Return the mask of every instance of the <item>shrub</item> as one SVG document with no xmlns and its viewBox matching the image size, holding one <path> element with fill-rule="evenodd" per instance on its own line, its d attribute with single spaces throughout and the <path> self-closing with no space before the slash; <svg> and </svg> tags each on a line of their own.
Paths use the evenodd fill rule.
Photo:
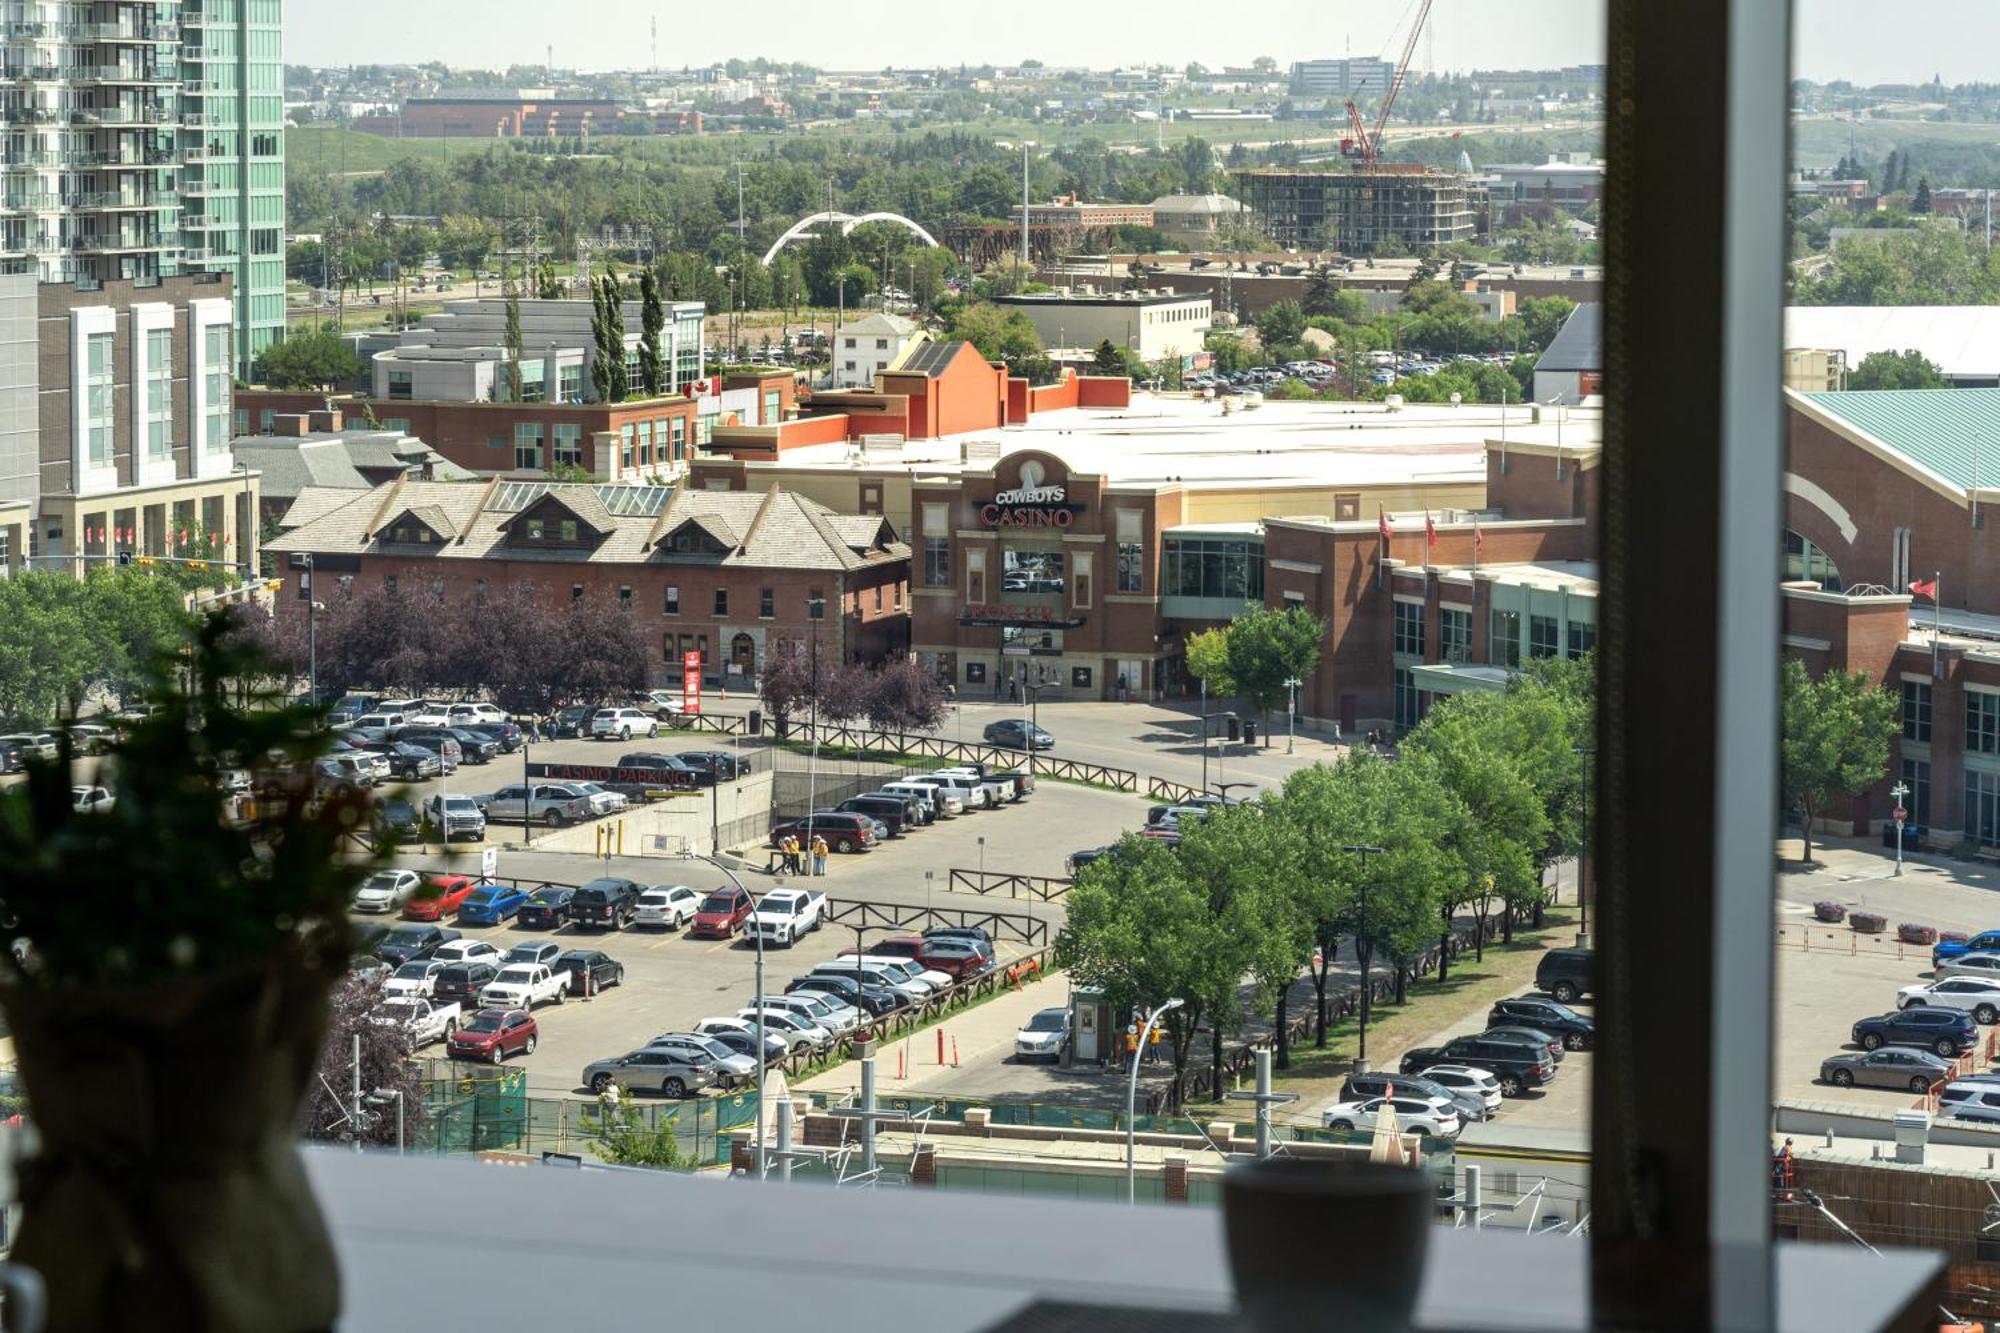
<svg viewBox="0 0 2000 1333">
<path fill-rule="evenodd" d="M 1815 903 L 1814 908 L 1815 917 L 1818 921 L 1828 923 L 1838 923 L 1846 917 L 1846 909 L 1844 905 L 1835 901 L 1823 900 Z"/>
<path fill-rule="evenodd" d="M 1869 912 L 1851 912 L 1848 917 L 1848 922 L 1852 930 L 1863 933 L 1882 933 L 1886 928 L 1886 918 L 1880 914 Z"/>
</svg>

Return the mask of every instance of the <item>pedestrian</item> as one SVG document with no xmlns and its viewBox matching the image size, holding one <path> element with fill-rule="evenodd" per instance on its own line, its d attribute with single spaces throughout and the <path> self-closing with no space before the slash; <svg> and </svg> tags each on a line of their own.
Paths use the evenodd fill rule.
<svg viewBox="0 0 2000 1333">
<path fill-rule="evenodd" d="M 830 848 L 823 834 L 815 833 L 810 844 L 813 861 L 813 875 L 822 876 L 826 875 L 828 857 Z"/>
<path fill-rule="evenodd" d="M 797 874 L 797 846 L 795 837 L 788 833 L 781 840 L 779 847 L 782 871 L 787 874 Z"/>
<path fill-rule="evenodd" d="M 1139 1048 L 1139 1025 L 1136 1019 L 1129 1023 L 1124 1033 L 1124 1053 L 1128 1060 L 1135 1056 Z"/>
<path fill-rule="evenodd" d="M 1156 1023 L 1151 1030 L 1145 1055 L 1145 1062 L 1149 1064 L 1158 1062 L 1160 1056 L 1160 1048 L 1164 1034 L 1164 1026 Z"/>
<path fill-rule="evenodd" d="M 1116 678 L 1116 698 L 1122 703 L 1128 700 L 1127 677 L 1122 673 Z"/>
</svg>

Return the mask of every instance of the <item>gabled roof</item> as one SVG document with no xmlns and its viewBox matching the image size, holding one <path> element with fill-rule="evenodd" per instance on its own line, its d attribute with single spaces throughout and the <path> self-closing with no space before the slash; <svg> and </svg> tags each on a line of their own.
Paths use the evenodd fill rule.
<svg viewBox="0 0 2000 1333">
<path fill-rule="evenodd" d="M 1549 346 L 1536 361 L 1535 370 L 1556 372 L 1601 371 L 1603 367 L 1601 328 L 1601 306 L 1597 303 L 1582 303 L 1575 308 Z"/>
<path fill-rule="evenodd" d="M 911 373 L 922 374 L 929 378 L 936 378 L 955 360 L 961 349 L 971 348 L 972 344 L 964 341 L 946 341 L 925 344 L 896 368 L 895 373 Z"/>
<path fill-rule="evenodd" d="M 1964 491 L 1976 486 L 1983 490 L 2000 485 L 2000 389 L 1967 388 L 1918 390 L 1874 390 L 1802 393 L 1798 396 L 1830 416 Z"/>
<path fill-rule="evenodd" d="M 851 335 L 897 337 L 907 337 L 918 331 L 919 325 L 914 321 L 905 317 L 887 313 L 875 313 L 851 323 L 843 324 L 838 331 L 841 336 Z"/>
<path fill-rule="evenodd" d="M 546 517 L 546 509 L 555 508 L 564 511 L 601 539 L 616 530 L 616 521 L 593 487 L 568 485 L 550 488 L 545 494 L 526 503 L 498 524 L 501 532 L 509 532 L 516 521 L 530 514 Z"/>
<path fill-rule="evenodd" d="M 739 541 L 735 532 L 721 516 L 713 514 L 693 514 L 685 517 L 665 532 L 659 540 L 661 546 L 670 549 L 675 547 L 679 536 L 690 529 L 703 533 L 726 553 L 737 548 Z"/>
<path fill-rule="evenodd" d="M 406 516 L 427 528 L 442 541 L 453 541 L 459 534 L 458 526 L 439 504 L 419 504 L 405 506 L 391 512 L 390 516 L 377 527 L 375 537 L 379 540 Z"/>
</svg>

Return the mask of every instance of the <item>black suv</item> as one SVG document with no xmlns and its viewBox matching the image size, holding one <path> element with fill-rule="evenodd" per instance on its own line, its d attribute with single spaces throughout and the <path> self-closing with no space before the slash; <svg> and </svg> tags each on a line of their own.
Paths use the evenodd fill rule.
<svg viewBox="0 0 2000 1333">
<path fill-rule="evenodd" d="M 1558 1001 L 1532 995 L 1499 1000 L 1491 1008 L 1487 1018 L 1488 1028 L 1528 1027 L 1559 1038 L 1565 1050 L 1577 1051 L 1589 1048 L 1594 1043 L 1594 1021 Z"/>
<path fill-rule="evenodd" d="M 734 781 L 751 771 L 750 761 L 725 751 L 682 751 L 676 756 L 687 764 L 701 771 L 707 772 L 720 781 Z"/>
<path fill-rule="evenodd" d="M 886 827 L 888 836 L 892 838 L 901 837 L 909 821 L 908 806 L 902 799 L 891 796 L 874 797 L 868 796 L 857 796 L 841 802 L 835 809 L 839 812 L 863 814 L 880 821 Z"/>
<path fill-rule="evenodd" d="M 439 1004 L 455 1002 L 469 1008 L 476 1006 L 479 994 L 495 979 L 498 970 L 491 964 L 482 961 L 448 965 L 440 970 L 436 978 L 433 991 L 433 1002 Z"/>
<path fill-rule="evenodd" d="M 717 778 L 715 772 L 686 761 L 679 756 L 653 752 L 632 752 L 621 755 L 616 765 L 618 769 L 650 771 L 662 775 L 657 781 L 662 786 L 694 787 L 717 785 Z"/>
<path fill-rule="evenodd" d="M 614 877 L 593 879 L 578 888 L 569 905 L 571 921 L 579 927 L 622 929 L 634 919 L 641 888 L 634 881 Z"/>
<path fill-rule="evenodd" d="M 598 993 L 608 986 L 621 984 L 624 978 L 624 966 L 605 953 L 595 950 L 570 950 L 560 955 L 554 963 L 555 969 L 570 972 L 570 994 Z"/>
<path fill-rule="evenodd" d="M 1885 1045 L 1929 1049 L 1948 1060 L 1975 1046 L 1978 1040 L 1976 1022 L 1970 1014 L 1961 1010 L 1920 1006 L 1857 1021 L 1852 1028 L 1852 1040 L 1866 1050 L 1873 1051 Z"/>
<path fill-rule="evenodd" d="M 1592 981 L 1593 951 L 1586 948 L 1558 948 L 1547 951 L 1538 963 L 1535 980 L 1535 987 L 1566 1005 L 1581 997 L 1594 992 Z"/>
<path fill-rule="evenodd" d="M 1454 1039 L 1439 1047 L 1419 1048 L 1406 1052 L 1400 1063 L 1404 1074 L 1418 1074 L 1436 1064 L 1463 1064 L 1485 1069 L 1496 1076 L 1504 1096 L 1520 1096 L 1527 1088 L 1540 1086 L 1554 1078 L 1555 1064 L 1547 1050 L 1525 1042 L 1480 1036 L 1468 1036 Z"/>
<path fill-rule="evenodd" d="M 904 997 L 887 988 L 863 984 L 853 977 L 821 974 L 813 974 L 795 979 L 786 986 L 786 994 L 800 993 L 829 995 L 861 1009 L 872 1016 L 883 1014 L 900 1007 L 906 1002 Z"/>
</svg>

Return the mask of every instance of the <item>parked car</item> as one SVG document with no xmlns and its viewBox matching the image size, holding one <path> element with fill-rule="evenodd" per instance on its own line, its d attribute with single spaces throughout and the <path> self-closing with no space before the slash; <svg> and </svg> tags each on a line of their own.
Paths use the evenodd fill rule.
<svg viewBox="0 0 2000 1333">
<path fill-rule="evenodd" d="M 770 829 L 769 845 L 776 848 L 787 835 L 798 839 L 802 847 L 808 847 L 815 832 L 825 838 L 831 850 L 844 853 L 872 850 L 879 842 L 872 819 L 864 815 L 848 813 L 824 812 L 810 815 L 804 819 L 779 824 Z"/>
<path fill-rule="evenodd" d="M 501 966 L 496 976 L 481 993 L 480 1003 L 482 1007 L 531 1009 L 542 1003 L 563 1003 L 569 992 L 569 974 L 542 964 L 512 963 Z"/>
<path fill-rule="evenodd" d="M 486 835 L 487 815 L 469 795 L 439 793 L 427 798 L 424 805 L 424 815 L 443 835 L 446 843 L 461 837 L 480 842 Z"/>
<path fill-rule="evenodd" d="M 395 966 L 417 959 L 430 957 L 445 943 L 460 938 L 460 932 L 435 925 L 407 924 L 398 926 L 386 932 L 373 946 L 374 955 L 385 963 Z"/>
<path fill-rule="evenodd" d="M 592 738 L 628 741 L 636 734 L 651 737 L 658 736 L 658 724 L 653 715 L 631 708 L 603 708 L 593 714 L 590 720 L 590 734 Z"/>
<path fill-rule="evenodd" d="M 447 711 L 453 726 L 496 724 L 503 724 L 511 721 L 509 715 L 495 705 L 485 702 L 459 702 L 451 705 Z"/>
<path fill-rule="evenodd" d="M 624 793 L 612 791 L 594 782 L 573 781 L 564 784 L 587 801 L 593 817 L 623 812 L 630 806 L 630 799 Z"/>
<path fill-rule="evenodd" d="M 683 715 L 686 711 L 685 703 L 680 694 L 666 690 L 650 690 L 635 696 L 633 703 L 635 709 L 660 721 L 666 721 Z"/>
<path fill-rule="evenodd" d="M 745 924 L 748 932 L 770 944 L 794 945 L 807 934 L 820 929 L 825 923 L 826 901 L 824 893 L 814 889 L 787 889 L 770 890 L 757 902 Z"/>
<path fill-rule="evenodd" d="M 0 775 L 22 771 L 29 756 L 29 750 L 21 742 L 8 739 L 0 739 Z"/>
<path fill-rule="evenodd" d="M 492 962 L 468 962 L 444 965 L 434 981 L 433 999 L 468 1005 L 475 1004 L 479 995 L 497 974 L 498 969 Z"/>
<path fill-rule="evenodd" d="M 834 808 L 834 812 L 858 814 L 873 820 L 884 830 L 883 836 L 890 838 L 902 837 L 908 819 L 909 803 L 899 798 L 859 796 L 847 799 Z"/>
<path fill-rule="evenodd" d="M 707 770 L 686 761 L 682 756 L 648 751 L 626 753 L 620 756 L 615 766 L 622 770 L 643 771 L 656 776 L 651 779 L 657 786 L 670 789 L 682 789 L 715 785 L 714 775 Z"/>
<path fill-rule="evenodd" d="M 1976 1022 L 1990 1024 L 2000 1021 L 2000 980 L 1979 976 L 1961 975 L 1930 983 L 1918 983 L 1900 988 L 1898 992 L 1898 1008 L 1937 1007 L 1970 1012 Z"/>
<path fill-rule="evenodd" d="M 766 1009 L 779 1009 L 796 1015 L 838 1037 L 858 1029 L 866 1021 L 863 1012 L 832 995 L 810 992 L 788 992 L 777 995 L 765 995 L 763 1001 Z"/>
<path fill-rule="evenodd" d="M 1426 1097 L 1452 1097 L 1450 1089 L 1429 1077 L 1427 1069 L 1422 1075 L 1381 1069 L 1351 1075 L 1344 1081 L 1338 1097 L 1339 1101 L 1360 1101 L 1382 1096 L 1411 1095 Z"/>
<path fill-rule="evenodd" d="M 367 1014 L 367 1021 L 376 1026 L 393 1030 L 401 1039 L 405 1049 L 413 1051 L 433 1042 L 449 1039 L 456 1030 L 461 1010 L 457 1003 L 441 1003 L 413 996 L 405 996 L 385 1001 Z"/>
<path fill-rule="evenodd" d="M 983 738 L 989 744 L 1005 748 L 1028 750 L 1047 750 L 1053 747 L 1053 737 L 1028 719 L 1000 719 L 988 724 L 983 730 Z"/>
<path fill-rule="evenodd" d="M 711 1031 L 697 1034 L 719 1043 L 736 1055 L 749 1059 L 755 1044 L 755 1031 L 741 1024 L 731 1027 L 718 1027 Z M 767 1032 L 765 1040 L 763 1063 L 768 1066 L 783 1060 L 788 1053 L 788 1045 L 782 1037 Z"/>
<path fill-rule="evenodd" d="M 932 821 L 958 815 L 964 813 L 964 802 L 954 793 L 944 792 L 933 786 L 912 781 L 899 781 L 884 784 L 881 790 L 894 794 L 909 796 L 925 806 Z"/>
<path fill-rule="evenodd" d="M 621 930 L 634 919 L 641 890 L 639 885 L 630 880 L 614 877 L 600 877 L 579 887 L 570 904 L 570 919 L 576 926 L 581 927 Z"/>
<path fill-rule="evenodd" d="M 1592 962 L 1593 950 L 1566 947 L 1547 950 L 1538 962 L 1535 980 L 1535 988 L 1569 1005 L 1582 996 L 1594 992 Z"/>
<path fill-rule="evenodd" d="M 717 1085 L 725 1088 L 743 1085 L 753 1079 L 758 1069 L 758 1062 L 746 1053 L 740 1052 L 717 1036 L 688 1032 L 669 1032 L 657 1035 L 647 1043 L 647 1049 L 658 1049 L 681 1055 L 692 1062 L 704 1055 L 714 1060 L 717 1067 Z"/>
<path fill-rule="evenodd" d="M 852 975 L 835 976 L 819 974 L 809 974 L 792 980 L 786 987 L 787 993 L 815 992 L 833 995 L 874 1017 L 903 1006 L 907 1002 L 905 997 L 890 988 L 859 983 Z"/>
<path fill-rule="evenodd" d="M 1577 1051 L 1589 1048 L 1594 1040 L 1594 1024 L 1591 1018 L 1579 1014 L 1560 1001 L 1534 996 L 1522 996 L 1496 1001 L 1489 1011 L 1487 1023 L 1495 1028 L 1511 1025 L 1524 1025 L 1547 1033 L 1559 1039 L 1564 1050 Z"/>
<path fill-rule="evenodd" d="M 479 962 L 489 963 L 497 967 L 501 965 L 503 954 L 497 946 L 483 939 L 461 938 L 442 943 L 432 956 L 440 961 L 452 964 Z"/>
<path fill-rule="evenodd" d="M 456 914 L 465 901 L 478 887 L 478 882 L 465 875 L 430 875 L 421 895 L 409 900 L 402 912 L 404 919 L 414 921 L 439 921 Z"/>
<path fill-rule="evenodd" d="M 539 964 L 554 967 L 563 951 L 562 945 L 552 940 L 529 940 L 514 945 L 505 952 L 500 965 L 522 963 Z"/>
<path fill-rule="evenodd" d="M 459 730 L 492 742 L 498 754 L 513 754 L 521 748 L 524 739 L 519 724 L 510 721 L 487 723 L 458 723 Z"/>
<path fill-rule="evenodd" d="M 995 967 L 995 958 L 991 948 L 971 939 L 927 936 L 916 959 L 926 969 L 941 972 L 961 981 L 983 974 Z"/>
<path fill-rule="evenodd" d="M 1924 1005 L 1859 1020 L 1851 1027 L 1851 1039 L 1868 1052 L 1886 1046 L 1902 1046 L 1931 1050 L 1948 1060 L 1977 1045 L 1977 1027 L 1971 1014 L 1955 1008 L 1936 1008 Z"/>
<path fill-rule="evenodd" d="M 25 758 L 53 761 L 58 757 L 60 749 L 56 735 L 46 732 L 22 732 L 0 736 L 0 742 L 9 743 L 18 748 Z"/>
<path fill-rule="evenodd" d="M 481 885 L 460 904 L 459 917 L 461 923 L 471 925 L 498 925 L 517 915 L 527 900 L 528 894 L 517 886 L 508 884 Z"/>
<path fill-rule="evenodd" d="M 925 987 L 930 994 L 950 988 L 954 981 L 948 974 L 926 968 L 914 958 L 874 952 L 860 955 L 859 961 L 865 965 L 876 965 L 884 968 L 893 976 L 901 978 L 904 982 Z M 836 962 L 845 961 L 856 953 L 852 948 L 842 951 Z"/>
<path fill-rule="evenodd" d="M 901 997 L 905 1003 L 922 1001 L 932 993 L 932 988 L 924 983 L 912 980 L 902 966 L 891 966 L 886 963 L 873 963 L 859 957 L 846 957 L 838 960 L 819 964 L 812 969 L 812 975 L 846 977 L 866 986 L 889 990 Z"/>
<path fill-rule="evenodd" d="M 524 1009 L 481 1008 L 465 1021 L 446 1041 L 446 1055 L 453 1059 L 481 1060 L 499 1065 L 510 1053 L 533 1054 L 538 1042 L 538 1026 L 533 1016 Z"/>
<path fill-rule="evenodd" d="M 669 1097 L 684 1097 L 714 1083 L 721 1071 L 713 1055 L 700 1062 L 684 1051 L 644 1048 L 622 1056 L 595 1062 L 585 1068 L 580 1083 L 599 1095 L 615 1083 L 633 1093 L 657 1091 Z"/>
<path fill-rule="evenodd" d="M 400 965 L 383 982 L 384 993 L 388 996 L 412 995 L 429 999 L 434 993 L 438 975 L 446 965 L 434 959 L 421 959 Z"/>
<path fill-rule="evenodd" d="M 1454 1138 L 1460 1131 L 1462 1124 L 1455 1102 L 1447 1098 L 1398 1095 L 1394 1097 L 1338 1102 L 1322 1109 L 1322 1125 L 1327 1129 L 1350 1132 L 1374 1127 L 1386 1102 L 1394 1115 L 1398 1133 L 1416 1132 L 1437 1138 Z"/>
<path fill-rule="evenodd" d="M 1469 1066 L 1435 1065 L 1425 1071 L 1423 1077 L 1443 1088 L 1457 1102 L 1462 1120 L 1471 1121 L 1488 1119 L 1500 1107 L 1503 1097 L 1499 1081 L 1490 1071 Z"/>
<path fill-rule="evenodd" d="M 654 885 L 643 890 L 635 906 L 633 924 L 673 929 L 684 927 L 692 920 L 700 907 L 701 897 L 693 888 L 683 885 Z"/>
<path fill-rule="evenodd" d="M 905 830 L 930 825 L 935 820 L 934 806 L 909 794 L 877 790 L 852 799 L 888 803 L 902 811 L 902 825 Z"/>
<path fill-rule="evenodd" d="M 1050 1007 L 1038 1011 L 1017 1032 L 1015 1040 L 1015 1055 L 1019 1060 L 1039 1059 L 1060 1060 L 1070 1038 L 1070 1010 L 1066 1007 Z"/>
<path fill-rule="evenodd" d="M 1934 965 L 1934 976 L 1938 981 L 1954 976 L 1966 976 L 1984 979 L 2000 979 L 2000 952 L 1980 952 L 1959 955 Z"/>
<path fill-rule="evenodd" d="M 417 872 L 409 870 L 392 869 L 374 872 L 358 886 L 353 895 L 351 905 L 354 912 L 393 913 L 401 911 L 417 893 L 421 882 Z"/>
<path fill-rule="evenodd" d="M 1934 968 L 1940 963 L 1966 954 L 1989 952 L 2000 952 L 2000 930 L 1988 930 L 1976 934 L 1963 941 L 1941 940 L 1932 947 L 1932 963 Z"/>
<path fill-rule="evenodd" d="M 590 721 L 597 710 L 591 706 L 570 706 L 557 711 L 550 726 L 551 739 L 588 738 Z"/>
<path fill-rule="evenodd" d="M 1555 1063 L 1551 1054 L 1528 1043 L 1495 1038 L 1483 1034 L 1456 1038 L 1436 1047 L 1415 1048 L 1405 1053 L 1400 1063 L 1401 1072 L 1420 1075 L 1435 1064 L 1470 1065 L 1488 1070 L 1499 1080 L 1504 1096 L 1521 1096 L 1527 1089 L 1547 1084 L 1555 1075 Z"/>
<path fill-rule="evenodd" d="M 728 751 L 682 751 L 679 755 L 682 761 L 695 768 L 706 772 L 716 781 L 734 781 L 753 770 L 750 759 Z"/>
<path fill-rule="evenodd" d="M 455 774 L 461 761 L 461 752 L 455 740 L 435 732 L 405 729 L 389 751 L 392 771 L 396 776 L 414 780 L 424 777 Z M 426 773 L 422 755 L 429 755 L 437 761 L 435 771 Z"/>
<path fill-rule="evenodd" d="M 621 984 L 625 976 L 625 966 L 601 951 L 577 949 L 563 952 L 555 959 L 553 967 L 569 976 L 569 992 L 573 994 L 597 993 L 608 987 Z"/>
<path fill-rule="evenodd" d="M 1479 1035 L 1495 1040 L 1518 1042 L 1545 1050 L 1555 1064 L 1560 1065 L 1565 1058 L 1566 1046 L 1561 1038 L 1539 1028 L 1516 1023 L 1497 1025 L 1488 1028 Z"/>
<path fill-rule="evenodd" d="M 1939 1109 L 1941 1114 L 1958 1118 L 1988 1120 L 2000 1118 L 2000 1085 L 1992 1082 L 1955 1079 L 1940 1092 Z"/>
<path fill-rule="evenodd" d="M 733 887 L 712 890 L 703 900 L 687 931 L 690 936 L 728 938 L 734 936 L 753 909 L 753 903 L 748 891 Z"/>
<path fill-rule="evenodd" d="M 115 797 L 110 790 L 102 786 L 79 785 L 72 788 L 72 797 L 74 809 L 80 813 L 107 813 L 115 807 Z"/>
<path fill-rule="evenodd" d="M 516 925 L 524 928 L 556 930 L 569 920 L 569 909 L 575 893 L 575 887 L 545 883 L 532 890 L 516 912 Z"/>
<path fill-rule="evenodd" d="M 985 928 L 974 925 L 963 925 L 959 926 L 936 926 L 928 928 L 923 932 L 921 938 L 927 941 L 945 939 L 962 939 L 974 941 L 983 947 L 988 954 L 992 955 L 994 942 L 992 936 Z"/>
<path fill-rule="evenodd" d="M 1952 1063 L 1927 1051 L 1886 1046 L 1872 1051 L 1836 1054 L 1822 1061 L 1819 1080 L 1841 1087 L 1859 1086 L 1904 1089 L 1920 1095 L 1950 1076 Z"/>
<path fill-rule="evenodd" d="M 482 806 L 489 820 L 542 823 L 556 828 L 590 817 L 588 802 L 559 784 L 535 783 L 507 785 L 488 796 L 474 798 Z"/>
<path fill-rule="evenodd" d="M 760 1014 L 767 1032 L 774 1031 L 786 1037 L 793 1050 L 819 1050 L 831 1044 L 834 1036 L 830 1031 L 802 1015 L 783 1009 L 767 1006 Z M 736 1012 L 736 1018 L 755 1025 L 760 1015 L 754 1007 L 746 1007 Z"/>
<path fill-rule="evenodd" d="M 397 741 L 385 753 L 393 778 L 405 781 L 422 781 L 437 777 L 446 772 L 445 761 L 439 754 L 418 744 Z"/>
</svg>

